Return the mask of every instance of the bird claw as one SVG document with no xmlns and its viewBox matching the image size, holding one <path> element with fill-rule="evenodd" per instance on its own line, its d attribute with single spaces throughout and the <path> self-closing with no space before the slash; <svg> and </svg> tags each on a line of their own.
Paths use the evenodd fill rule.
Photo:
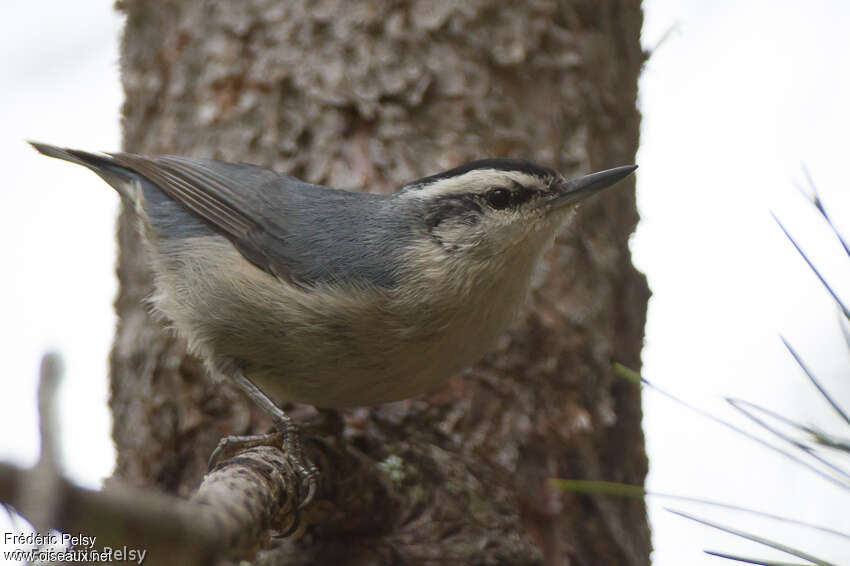
<svg viewBox="0 0 850 566">
<path fill-rule="evenodd" d="M 212 470 L 216 465 L 233 457 L 239 453 L 249 449 L 261 446 L 267 446 L 281 448 L 283 444 L 285 433 L 281 432 L 259 435 L 228 436 L 221 439 L 209 459 L 208 464 L 208 470 Z"/>
<path fill-rule="evenodd" d="M 307 492 L 298 505 L 299 510 L 305 508 L 314 498 L 318 488 L 319 469 L 303 454 L 300 428 L 290 421 L 281 421 L 275 423 L 278 430 L 272 433 L 260 435 L 230 436 L 222 438 L 210 457 L 208 464 L 209 471 L 220 463 L 229 459 L 246 450 L 261 446 L 268 446 L 281 449 L 299 478 L 298 486 L 300 492 L 302 487 L 306 487 Z"/>
<path fill-rule="evenodd" d="M 299 510 L 305 508 L 313 499 L 317 491 L 319 471 L 312 461 L 303 454 L 301 429 L 287 418 L 286 420 L 275 420 L 275 425 L 279 433 L 284 434 L 282 447 L 291 464 L 299 477 L 299 488 L 306 486 L 307 492 L 298 505 Z"/>
</svg>

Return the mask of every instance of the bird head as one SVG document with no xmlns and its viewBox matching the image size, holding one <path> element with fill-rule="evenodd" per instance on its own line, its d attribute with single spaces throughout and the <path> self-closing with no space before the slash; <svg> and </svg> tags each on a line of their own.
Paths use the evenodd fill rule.
<svg viewBox="0 0 850 566">
<path fill-rule="evenodd" d="M 569 180 L 554 170 L 528 161 L 512 159 L 488 159 L 477 161 L 412 182 L 402 188 L 396 197 L 418 206 L 424 221 L 424 227 L 435 244 L 446 254 L 461 255 L 468 259 L 486 259 L 504 253 L 532 254 L 536 257 L 579 202 L 624 178 L 637 168 L 633 165 L 620 167 Z"/>
</svg>

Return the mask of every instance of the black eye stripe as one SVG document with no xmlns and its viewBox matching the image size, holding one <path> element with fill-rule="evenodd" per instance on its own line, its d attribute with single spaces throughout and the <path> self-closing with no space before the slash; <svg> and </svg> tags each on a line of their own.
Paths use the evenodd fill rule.
<svg viewBox="0 0 850 566">
<path fill-rule="evenodd" d="M 426 222 L 429 228 L 434 228 L 446 219 L 454 217 L 454 218 L 463 217 L 463 222 L 471 225 L 477 223 L 479 214 L 481 213 L 481 207 L 471 195 L 454 195 L 441 198 L 436 202 L 431 214 L 426 217 Z"/>
<path fill-rule="evenodd" d="M 513 191 L 512 196 L 512 202 L 514 206 L 519 205 L 524 203 L 528 201 L 536 195 L 538 191 L 524 187 L 520 185 Z"/>
<path fill-rule="evenodd" d="M 529 189 L 517 182 L 513 182 L 512 188 L 494 187 L 483 193 L 470 193 L 446 195 L 439 197 L 433 202 L 431 210 L 426 216 L 426 223 L 429 229 L 434 229 L 447 219 L 453 218 L 467 225 L 473 225 L 479 222 L 483 206 L 498 210 L 504 210 L 510 207 L 516 207 L 532 199 L 539 191 L 535 189 Z"/>
</svg>

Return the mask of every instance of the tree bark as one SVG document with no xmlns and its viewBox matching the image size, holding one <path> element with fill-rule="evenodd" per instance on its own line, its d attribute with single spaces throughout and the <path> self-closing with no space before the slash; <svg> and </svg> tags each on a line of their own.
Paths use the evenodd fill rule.
<svg viewBox="0 0 850 566">
<path fill-rule="evenodd" d="M 527 157 L 573 176 L 635 161 L 640 119 L 636 106 L 637 80 L 644 58 L 638 41 L 642 18 L 639 0 L 441 1 L 324 0 L 280 2 L 273 0 L 234 2 L 120 0 L 127 19 L 120 60 L 124 90 L 124 150 L 145 154 L 167 153 L 252 162 L 317 183 L 387 192 L 407 181 L 477 158 L 491 156 Z M 547 478 L 597 479 L 642 485 L 646 471 L 639 387 L 613 376 L 612 361 L 639 370 L 648 289 L 644 277 L 632 267 L 627 241 L 637 222 L 632 178 L 588 204 L 558 237 L 534 283 L 528 307 L 490 355 L 438 393 L 423 399 L 343 412 L 342 441 L 375 464 L 382 463 L 396 496 L 393 506 L 364 494 L 360 517 L 343 517 L 313 526 L 300 541 L 284 540 L 258 558 L 267 564 L 649 564 L 650 540 L 644 503 L 560 493 L 547 485 Z M 212 383 L 180 339 L 151 317 L 145 304 L 152 282 L 129 211 L 119 222 L 119 324 L 111 359 L 111 402 L 118 459 L 116 475 L 126 481 L 186 496 L 201 482 L 209 455 L 221 436 L 268 431 L 269 423 L 228 383 Z M 310 407 L 294 408 L 302 423 L 316 415 Z"/>
</svg>

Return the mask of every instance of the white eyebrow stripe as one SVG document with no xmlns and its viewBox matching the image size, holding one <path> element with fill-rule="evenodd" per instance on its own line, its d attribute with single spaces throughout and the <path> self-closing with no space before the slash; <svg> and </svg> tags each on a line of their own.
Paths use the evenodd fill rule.
<svg viewBox="0 0 850 566">
<path fill-rule="evenodd" d="M 539 177 L 518 171 L 509 171 L 493 169 L 476 169 L 458 176 L 440 179 L 418 188 L 414 187 L 404 192 L 401 196 L 412 198 L 430 199 L 442 196 L 449 196 L 457 194 L 466 194 L 488 186 L 508 188 L 512 188 L 512 181 L 524 186 L 534 186 L 540 183 Z"/>
</svg>

